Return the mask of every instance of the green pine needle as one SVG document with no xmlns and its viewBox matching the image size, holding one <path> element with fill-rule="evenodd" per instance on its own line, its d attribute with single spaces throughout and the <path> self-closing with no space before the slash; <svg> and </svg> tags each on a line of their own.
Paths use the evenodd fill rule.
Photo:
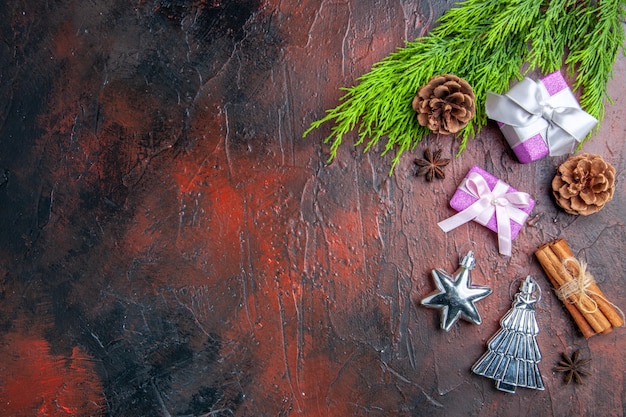
<svg viewBox="0 0 626 417">
<path fill-rule="evenodd" d="M 364 144 L 364 151 L 368 151 L 382 140 L 386 141 L 382 154 L 395 150 L 390 175 L 398 163 L 402 153 L 415 147 L 430 131 L 419 124 L 411 103 L 418 89 L 433 76 L 450 73 L 466 79 L 473 88 L 476 96 L 476 117 L 457 134 L 461 139 L 457 156 L 466 148 L 468 140 L 478 134 L 487 121 L 484 105 L 487 91 L 502 93 L 509 89 L 511 81 L 520 79 L 528 72 L 538 68 L 545 74 L 559 69 L 565 64 L 570 75 L 575 77 L 574 89 L 581 89 L 580 105 L 589 113 L 600 120 L 604 117 L 604 100 L 611 101 L 607 94 L 607 85 L 619 49 L 624 50 L 624 33 L 622 23 L 626 15 L 626 0 L 466 0 L 446 12 L 429 35 L 410 42 L 374 65 L 369 72 L 359 77 L 356 85 L 342 89 L 345 93 L 336 107 L 328 110 L 323 118 L 313 122 L 302 136 L 306 136 L 326 122 L 332 123 L 331 132 L 323 141 L 330 144 L 330 161 L 334 158 L 345 136 L 356 129 L 357 137 L 354 146 Z"/>
</svg>

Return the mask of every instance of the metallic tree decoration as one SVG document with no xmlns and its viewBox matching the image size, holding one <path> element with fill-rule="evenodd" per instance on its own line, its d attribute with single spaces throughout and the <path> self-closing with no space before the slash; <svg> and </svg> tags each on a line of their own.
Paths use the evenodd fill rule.
<svg viewBox="0 0 626 417">
<path fill-rule="evenodd" d="M 448 331 L 460 316 L 461 317 L 476 324 L 481 324 L 481 319 L 474 303 L 479 300 L 491 294 L 492 290 L 486 287 L 471 286 L 470 274 L 470 270 L 474 268 L 475 262 L 472 251 L 469 251 L 460 263 L 460 267 L 452 277 L 445 272 L 439 269 L 432 270 L 432 275 L 435 281 L 438 291 L 423 299 L 420 303 L 427 307 L 436 308 L 441 310 L 441 328 Z"/>
<path fill-rule="evenodd" d="M 496 380 L 496 386 L 499 390 L 514 393 L 517 386 L 528 388 L 542 390 L 544 389 L 541 376 L 537 365 L 542 358 L 536 340 L 536 335 L 540 332 L 535 317 L 535 304 L 540 300 L 540 288 L 531 276 L 527 276 L 515 298 L 511 309 L 501 320 L 501 329 L 488 341 L 488 350 L 472 367 L 472 372 Z"/>
</svg>

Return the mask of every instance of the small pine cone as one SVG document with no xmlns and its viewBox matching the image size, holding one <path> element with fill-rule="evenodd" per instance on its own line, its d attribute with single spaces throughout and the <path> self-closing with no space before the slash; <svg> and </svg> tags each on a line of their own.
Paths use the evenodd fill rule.
<svg viewBox="0 0 626 417">
<path fill-rule="evenodd" d="M 417 118 L 420 125 L 427 126 L 433 133 L 453 134 L 465 127 L 475 114 L 475 96 L 471 86 L 464 80 L 454 75 L 446 74 L 432 77 L 427 84 L 421 87 L 412 102 L 412 107 L 417 113 Z"/>
<path fill-rule="evenodd" d="M 610 164 L 604 161 L 599 155 L 583 153 L 571 157 L 558 167 L 557 174 L 552 181 L 552 188 L 557 204 L 570 214 L 588 215 L 599 211 L 613 197 L 614 191 L 615 168 Z"/>
</svg>

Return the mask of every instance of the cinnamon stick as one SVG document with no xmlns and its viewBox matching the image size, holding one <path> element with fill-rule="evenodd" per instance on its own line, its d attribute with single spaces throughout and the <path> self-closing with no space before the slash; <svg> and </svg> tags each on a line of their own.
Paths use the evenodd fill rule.
<svg viewBox="0 0 626 417">
<path fill-rule="evenodd" d="M 589 324 L 583 315 L 574 304 L 568 303 L 567 302 L 563 305 L 570 314 L 581 332 L 586 339 L 596 334 L 596 332 Z M 558 274 L 544 248 L 540 247 L 535 253 L 546 274 L 554 288 L 559 288 L 563 283 L 558 281 Z"/>
<path fill-rule="evenodd" d="M 624 326 L 624 319 L 608 301 L 595 281 L 588 285 L 589 295 L 596 303 L 599 308 L 610 323 L 613 328 Z M 564 239 L 557 239 L 551 246 L 553 250 L 561 262 L 569 258 L 573 258 L 573 253 Z"/>
<path fill-rule="evenodd" d="M 615 327 L 623 326 L 624 322 L 623 318 L 611 303 L 607 301 L 595 282 L 587 286 L 585 293 L 569 295 L 564 305 L 574 320 L 584 337 L 588 338 L 598 333 L 608 333 Z M 565 284 L 576 279 L 580 271 L 573 271 L 564 267 L 564 261 L 569 258 L 573 258 L 573 253 L 564 239 L 558 239 L 553 242 L 542 245 L 536 250 L 535 254 L 552 284 L 557 291 Z"/>
<path fill-rule="evenodd" d="M 570 304 L 575 306 L 581 313 L 585 319 L 593 329 L 595 333 L 602 333 L 611 328 L 611 324 L 599 310 L 594 311 L 594 305 L 589 299 L 585 298 L 581 299 L 579 294 L 569 297 L 565 304 Z M 566 283 L 575 279 L 567 270 L 562 267 L 562 260 L 554 252 L 554 244 L 549 244 L 544 248 L 543 252 L 549 260 L 556 274 L 555 281 L 558 285 L 554 286 L 557 290 Z"/>
</svg>

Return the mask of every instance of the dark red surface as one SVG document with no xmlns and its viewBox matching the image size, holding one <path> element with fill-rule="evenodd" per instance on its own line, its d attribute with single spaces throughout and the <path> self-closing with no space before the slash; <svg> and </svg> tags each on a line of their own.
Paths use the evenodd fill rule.
<svg viewBox="0 0 626 417">
<path fill-rule="evenodd" d="M 603 211 L 588 217 L 569 216 L 555 207 L 549 193 L 551 179 L 562 158 L 547 158 L 528 165 L 518 164 L 492 124 L 446 167 L 447 179 L 430 183 L 414 176 L 413 160 L 426 146 L 443 148 L 444 158 L 456 153 L 458 144 L 448 137 L 432 137 L 403 157 L 393 176 L 387 176 L 392 156 L 351 148 L 349 137 L 332 164 L 326 164 L 328 148 L 320 143 L 331 128 L 326 125 L 303 140 L 300 134 L 338 100 L 340 91 L 407 39 L 423 35 L 450 2 L 319 1 L 69 1 L 10 1 L 0 4 L 0 349 L 0 415 L 5 416 L 353 416 L 619 416 L 625 413 L 626 328 L 584 340 L 553 293 L 533 254 L 537 245 L 564 236 L 576 254 L 586 260 L 604 292 L 617 305 L 626 307 L 624 209 L 626 58 L 619 56 L 609 90 L 613 99 L 599 133 L 582 149 L 600 154 L 618 169 L 616 197 Z M 492 382 L 469 372 L 510 306 L 511 296 L 527 273 L 536 276 L 544 292 L 537 314 L 545 391 L 518 390 L 513 396 L 496 391 Z M 435 224 L 452 213 L 447 202 L 468 169 L 476 163 L 537 200 L 532 220 L 515 240 L 511 259 L 498 255 L 494 233 L 472 223 L 445 235 Z M 475 283 L 491 287 L 494 293 L 477 304 L 483 324 L 457 323 L 448 334 L 438 328 L 438 313 L 418 304 L 435 287 L 428 273 L 437 266 L 453 272 L 460 254 L 474 249 L 478 264 L 472 275 Z M 585 385 L 567 387 L 552 369 L 562 353 L 576 349 L 593 360 Z"/>
</svg>

